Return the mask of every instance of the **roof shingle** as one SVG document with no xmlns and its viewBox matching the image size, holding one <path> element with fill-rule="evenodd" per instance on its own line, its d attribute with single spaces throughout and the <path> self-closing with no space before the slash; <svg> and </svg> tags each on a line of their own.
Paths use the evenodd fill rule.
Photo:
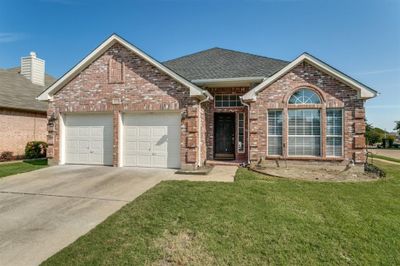
<svg viewBox="0 0 400 266">
<path fill-rule="evenodd" d="M 20 70 L 19 66 L 14 68 L 6 69 L 0 69 L 0 107 L 37 111 L 47 111 L 47 103 L 36 100 L 36 97 L 44 90 L 56 80 L 49 75 L 46 74 L 45 79 L 45 86 L 41 86 L 33 84 L 32 82 L 20 74 Z"/>
<path fill-rule="evenodd" d="M 188 80 L 209 79 L 235 78 L 242 77 L 268 77 L 286 66 L 289 62 L 282 60 L 274 59 L 262 56 L 241 52 L 220 48 L 213 48 L 184 56 L 164 62 L 165 65 Z"/>
</svg>

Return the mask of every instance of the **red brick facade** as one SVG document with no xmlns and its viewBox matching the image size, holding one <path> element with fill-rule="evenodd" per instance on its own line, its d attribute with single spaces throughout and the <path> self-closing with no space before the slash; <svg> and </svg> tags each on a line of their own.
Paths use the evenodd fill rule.
<svg viewBox="0 0 400 266">
<path fill-rule="evenodd" d="M 0 109 L 0 153 L 4 151 L 12 151 L 14 156 L 20 155 L 24 155 L 25 147 L 27 142 L 36 140 L 37 141 L 46 141 L 47 132 L 46 127 L 47 123 L 46 114 L 42 112 L 34 112 L 1 108 Z"/>
<path fill-rule="evenodd" d="M 181 167 L 192 167 L 203 164 L 206 160 L 214 159 L 214 113 L 234 112 L 237 120 L 239 113 L 244 113 L 245 130 L 244 137 L 244 152 L 239 152 L 237 148 L 238 142 L 237 133 L 235 143 L 235 160 L 254 161 L 264 158 L 275 159 L 267 156 L 267 110 L 272 109 L 282 109 L 285 118 L 290 107 L 287 102 L 291 94 L 296 90 L 304 87 L 312 89 L 320 95 L 322 104 L 310 107 L 321 109 L 321 157 L 308 158 L 305 160 L 342 162 L 347 164 L 352 160 L 362 164 L 365 160 L 365 121 L 364 101 L 358 98 L 357 91 L 306 63 L 302 63 L 259 93 L 256 101 L 250 103 L 250 114 L 247 106 L 216 108 L 213 100 L 202 103 L 200 109 L 200 100 L 190 97 L 189 88 L 184 86 L 120 44 L 114 45 L 82 71 L 55 94 L 49 104 L 48 117 L 48 131 L 49 155 L 57 163 L 60 158 L 60 115 L 75 112 L 100 112 L 113 114 L 114 127 L 113 166 L 120 165 L 119 158 L 119 119 L 124 112 L 149 111 L 155 112 L 176 110 L 181 112 Z M 327 108 L 341 108 L 343 112 L 343 156 L 339 158 L 326 158 L 325 128 L 326 118 L 325 112 Z M 230 87 L 228 88 L 205 88 L 214 96 L 218 94 L 243 95 L 249 91 L 250 87 Z M 283 126 L 283 146 L 287 147 L 287 126 Z M 302 159 L 289 156 L 285 147 L 281 159 Z"/>
<path fill-rule="evenodd" d="M 189 89 L 162 72 L 140 57 L 134 54 L 119 44 L 115 44 L 55 94 L 49 104 L 48 117 L 48 142 L 49 146 L 48 154 L 56 164 L 60 160 L 60 114 L 76 112 L 100 112 L 113 114 L 114 124 L 113 166 L 118 166 L 118 146 L 119 116 L 124 112 L 149 111 L 169 111 L 173 110 L 180 111 L 182 116 L 181 125 L 181 163 L 182 167 L 198 164 L 198 104 L 199 100 L 190 96 Z M 112 70 L 111 75 L 109 67 L 110 63 L 117 68 Z M 124 80 L 119 80 L 117 75 L 122 72 Z"/>
<path fill-rule="evenodd" d="M 319 94 L 322 100 L 322 104 L 314 106 L 306 106 L 306 108 L 319 108 L 321 111 L 321 135 L 322 139 L 321 152 L 322 157 L 312 158 L 306 160 L 318 160 L 339 161 L 346 163 L 353 159 L 357 163 L 363 163 L 365 160 L 365 113 L 363 105 L 365 103 L 357 96 L 357 91 L 342 83 L 333 77 L 324 73 L 307 63 L 302 63 L 270 85 L 258 94 L 256 102 L 251 103 L 250 120 L 250 160 L 254 161 L 264 158 L 276 158 L 267 156 L 267 111 L 270 109 L 279 109 L 283 111 L 284 122 L 283 129 L 283 154 L 280 158 L 304 160 L 304 158 L 296 158 L 288 156 L 286 146 L 287 148 L 287 116 L 288 108 L 292 108 L 287 103 L 289 98 L 294 91 L 300 88 L 310 88 Z M 344 122 L 343 129 L 343 157 L 339 158 L 327 158 L 325 153 L 326 149 L 325 127 L 326 119 L 325 110 L 328 108 L 339 108 L 343 109 L 343 118 Z"/>
</svg>

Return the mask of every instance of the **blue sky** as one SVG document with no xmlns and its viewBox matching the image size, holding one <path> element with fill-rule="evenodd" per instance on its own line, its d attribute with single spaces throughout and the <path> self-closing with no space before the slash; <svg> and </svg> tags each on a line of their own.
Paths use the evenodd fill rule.
<svg viewBox="0 0 400 266">
<path fill-rule="evenodd" d="M 19 65 L 19 58 L 35 50 L 39 57 L 46 60 L 47 72 L 58 78 L 73 66 L 113 32 L 117 33 L 154 57 L 161 61 L 212 47 L 221 47 L 288 60 L 292 60 L 302 52 L 306 51 L 362 82 L 379 91 L 381 95 L 367 103 L 367 119 L 376 126 L 392 130 L 395 120 L 400 120 L 400 0 L 230 0 L 143 0 L 139 1 L 41 0 L 0 0 L 0 67 L 6 68 Z"/>
</svg>

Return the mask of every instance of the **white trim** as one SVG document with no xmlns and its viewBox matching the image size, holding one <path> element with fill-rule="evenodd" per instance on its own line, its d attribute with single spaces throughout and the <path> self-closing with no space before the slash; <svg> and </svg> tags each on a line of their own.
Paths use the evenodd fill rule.
<svg viewBox="0 0 400 266">
<path fill-rule="evenodd" d="M 123 121 L 122 114 L 121 112 L 118 112 L 118 167 L 123 167 L 123 159 L 124 159 L 123 155 L 124 149 L 123 150 L 124 144 L 124 133 L 123 135 L 124 129 L 124 125 Z"/>
<path fill-rule="evenodd" d="M 65 128 L 65 121 L 66 117 L 65 114 L 61 114 L 60 112 L 59 117 L 59 125 L 60 129 L 59 136 L 60 141 L 59 148 L 59 154 L 60 158 L 59 159 L 59 163 L 60 165 L 64 165 L 66 161 L 66 157 L 65 144 L 66 140 L 65 135 L 66 135 Z"/>
<path fill-rule="evenodd" d="M 114 33 L 112 36 L 111 36 L 76 65 L 69 71 L 65 74 L 52 85 L 38 96 L 36 100 L 45 101 L 51 99 L 52 95 L 62 88 L 66 84 L 74 77 L 86 67 L 95 60 L 115 43 L 120 43 L 128 49 L 138 55 L 163 72 L 173 78 L 180 83 L 190 89 L 190 96 L 204 98 L 208 96 L 212 99 L 212 97 L 209 92 L 198 87 L 189 81 L 180 76 L 171 70 L 136 47 Z"/>
<path fill-rule="evenodd" d="M 237 144 L 236 142 L 237 150 L 236 148 L 237 153 L 238 153 L 242 154 L 246 152 L 246 139 L 245 141 L 246 136 L 245 132 L 246 126 L 245 128 L 246 122 L 246 116 L 245 112 L 236 112 L 237 116 L 237 124 L 236 128 L 237 134 Z M 240 114 L 243 114 L 243 141 L 242 146 L 243 150 L 241 152 L 239 149 L 239 145 L 238 147 L 239 142 L 239 138 L 240 134 L 239 130 L 240 128 L 240 118 L 239 120 Z"/>
<path fill-rule="evenodd" d="M 359 91 L 359 97 L 362 99 L 367 99 L 371 98 L 376 97 L 378 93 L 374 90 L 355 80 L 325 63 L 314 57 L 306 53 L 304 53 L 290 63 L 285 67 L 264 81 L 244 95 L 243 98 L 246 101 L 255 101 L 258 93 L 274 82 L 285 74 L 304 61 L 325 72 L 337 78 L 349 86 Z"/>
</svg>

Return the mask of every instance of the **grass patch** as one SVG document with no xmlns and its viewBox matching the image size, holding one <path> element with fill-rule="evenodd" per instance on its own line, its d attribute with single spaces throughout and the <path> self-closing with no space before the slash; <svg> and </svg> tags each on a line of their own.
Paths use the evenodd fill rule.
<svg viewBox="0 0 400 266">
<path fill-rule="evenodd" d="M 375 154 L 370 154 L 369 157 L 372 158 L 376 158 L 385 160 L 395 162 L 400 163 L 400 159 L 398 159 L 394 158 L 381 155 Z"/>
<path fill-rule="evenodd" d="M 43 168 L 48 166 L 47 159 L 43 159 L 39 160 L 33 160 L 15 163 L 12 163 L 0 164 L 0 178 L 3 177 L 16 174 L 27 172 Z"/>
<path fill-rule="evenodd" d="M 373 264 L 396 265 L 400 264 L 400 178 L 400 166 L 377 162 L 378 166 L 386 170 L 387 178 L 373 182 L 342 183 L 316 182 L 280 179 L 255 174 L 244 169 L 238 169 L 235 183 L 225 183 L 174 181 L 163 182 L 124 207 L 90 232 L 43 263 L 47 265 L 167 265 L 181 264 L 198 265 L 216 264 L 220 265 L 311 264 L 351 264 L 368 265 Z"/>
</svg>

